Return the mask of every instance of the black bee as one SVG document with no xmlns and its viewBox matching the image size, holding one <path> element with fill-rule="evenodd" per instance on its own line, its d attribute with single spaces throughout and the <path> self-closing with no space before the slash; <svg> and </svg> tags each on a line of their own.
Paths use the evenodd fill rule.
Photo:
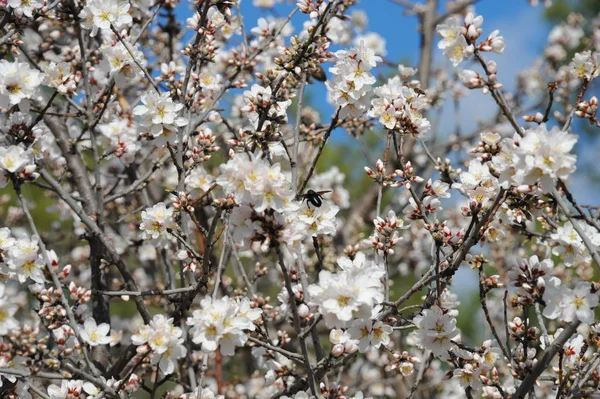
<svg viewBox="0 0 600 399">
<path fill-rule="evenodd" d="M 320 66 L 318 66 L 318 67 L 312 70 L 311 71 L 310 73 L 311 77 L 318 81 L 323 82 L 327 81 L 327 77 L 322 67 Z"/>
<path fill-rule="evenodd" d="M 322 195 L 326 193 L 332 192 L 332 190 L 328 190 L 316 192 L 311 189 L 308 189 L 305 194 L 304 194 L 299 197 L 303 198 L 302 202 L 307 201 L 307 205 L 310 209 L 310 204 L 311 204 L 315 207 L 320 207 L 322 204 Z"/>
</svg>

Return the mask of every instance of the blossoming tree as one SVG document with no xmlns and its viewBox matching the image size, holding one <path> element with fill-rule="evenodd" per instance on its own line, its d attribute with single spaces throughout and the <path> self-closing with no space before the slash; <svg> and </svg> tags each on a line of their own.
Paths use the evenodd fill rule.
<svg viewBox="0 0 600 399">
<path fill-rule="evenodd" d="M 600 395 L 600 325 L 594 314 L 599 301 L 600 206 L 580 204 L 570 182 L 578 165 L 577 145 L 583 131 L 600 127 L 593 84 L 600 71 L 600 17 L 574 13 L 552 28 L 542 55 L 532 68 L 518 76 L 517 93 L 508 92 L 500 81 L 508 78 L 490 57 L 511 45 L 477 13 L 474 0 L 458 0 L 442 6 L 437 0 L 381 2 L 381 6 L 419 21 L 421 46 L 418 66 L 400 65 L 386 58 L 385 40 L 375 31 L 367 31 L 367 17 L 356 0 L 289 0 L 290 15 L 277 13 L 279 0 L 252 0 L 266 14 L 256 21 L 242 15 L 241 0 L 147 1 L 109 0 L 10 0 L 0 3 L 0 188 L 0 394 L 9 398 L 366 398 L 594 398 Z M 446 103 L 459 103 L 469 90 L 482 92 L 498 113 L 473 131 L 451 133 L 437 122 Z M 329 138 L 335 130 L 346 133 L 366 157 L 347 156 L 337 165 L 330 156 L 339 146 Z M 304 93 L 311 86 L 326 92 L 334 112 L 319 112 Z M 457 293 L 466 288 L 477 293 L 475 317 L 461 308 Z M 461 320 L 477 320 L 477 335 L 461 332 Z M 348 190 L 361 175 L 370 182 L 352 197 Z M 371 147 L 362 140 L 368 133 L 378 138 Z M 188 19 L 180 18 L 188 5 L 193 7 Z"/>
</svg>

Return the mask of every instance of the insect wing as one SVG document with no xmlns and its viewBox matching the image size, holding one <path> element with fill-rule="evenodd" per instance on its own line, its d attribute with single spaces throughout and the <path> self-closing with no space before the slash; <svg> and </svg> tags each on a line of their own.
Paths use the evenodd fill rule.
<svg viewBox="0 0 600 399">
<path fill-rule="evenodd" d="M 320 207 L 322 205 L 322 201 L 318 194 L 313 196 L 309 197 L 308 201 L 316 207 Z"/>
</svg>

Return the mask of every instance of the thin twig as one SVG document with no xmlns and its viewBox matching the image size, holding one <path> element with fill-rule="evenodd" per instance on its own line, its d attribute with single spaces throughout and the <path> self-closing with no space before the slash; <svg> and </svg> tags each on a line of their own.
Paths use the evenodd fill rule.
<svg viewBox="0 0 600 399">
<path fill-rule="evenodd" d="M 556 354 L 563 349 L 563 345 L 567 342 L 576 331 L 581 322 L 582 321 L 576 320 L 567 325 L 561 333 L 544 352 L 529 374 L 525 378 L 512 397 L 515 399 L 523 399 L 534 387 L 536 380 L 542 373 L 550 363 Z"/>
<path fill-rule="evenodd" d="M 553 197 L 565 215 L 569 220 L 576 231 L 582 240 L 588 251 L 590 255 L 596 264 L 596 266 L 600 268 L 600 256 L 596 250 L 594 246 L 585 232 L 579 224 L 579 222 L 573 219 L 567 204 L 563 199 L 561 194 L 557 190 L 555 187 L 552 187 L 551 193 Z"/>
<path fill-rule="evenodd" d="M 288 358 L 296 361 L 304 364 L 304 359 L 301 355 L 296 353 L 290 352 L 281 348 L 262 341 L 258 339 L 248 335 L 248 341 L 252 342 L 267 349 L 277 352 Z"/>
<path fill-rule="evenodd" d="M 548 91 L 549 97 L 548 104 L 545 111 L 542 122 L 545 123 L 549 120 L 549 118 L 553 103 L 554 99 L 554 93 L 557 89 L 558 87 L 558 83 L 556 82 L 549 82 L 548 85 Z"/>
<path fill-rule="evenodd" d="M 502 342 L 489 313 L 489 310 L 487 306 L 487 303 L 485 287 L 483 280 L 483 271 L 480 267 L 479 272 L 479 296 L 483 311 L 487 322 L 490 327 L 492 334 L 496 340 L 505 357 L 510 360 L 510 354 Z"/>
<path fill-rule="evenodd" d="M 290 306 L 292 311 L 295 329 L 298 337 L 299 343 L 305 362 L 305 367 L 309 381 L 309 386 L 313 395 L 316 395 L 317 390 L 316 386 L 315 377 L 311 366 L 306 343 L 301 337 L 301 325 L 295 297 L 288 272 L 284 262 L 284 258 L 280 248 L 276 245 L 275 249 L 277 254 L 280 267 L 285 281 L 285 285 L 288 293 Z"/>
<path fill-rule="evenodd" d="M 142 66 L 133 53 L 130 47 L 130 44 L 125 41 L 115 27 L 111 23 L 111 29 L 116 36 L 118 40 L 122 43 L 125 48 L 130 55 L 132 59 L 137 66 L 143 73 L 146 78 L 152 86 L 157 93 L 160 93 L 158 86 L 154 80 L 145 67 Z"/>
<path fill-rule="evenodd" d="M 322 153 L 326 143 L 332 131 L 337 127 L 337 123 L 339 119 L 339 115 L 341 111 L 341 107 L 339 107 L 336 112 L 329 127 L 324 136 L 321 145 L 305 179 L 296 193 L 296 199 L 303 193 L 305 188 L 313 174 L 317 163 Z"/>
<path fill-rule="evenodd" d="M 50 260 L 47 249 L 36 226 L 35 222 L 23 197 L 21 190 L 20 183 L 15 179 L 13 179 L 13 185 L 22 209 L 29 224 L 29 226 L 33 234 L 38 237 L 38 244 L 47 269 L 51 277 L 53 283 L 58 293 L 63 291 L 61 283 L 52 265 L 52 261 Z M 67 314 L 70 326 L 81 345 L 81 349 L 88 367 L 91 372 L 97 375 L 100 373 L 91 361 L 85 342 L 81 337 L 80 331 L 70 304 L 66 295 L 61 295 L 60 300 Z"/>
<path fill-rule="evenodd" d="M 292 174 L 292 188 L 296 191 L 298 184 L 298 160 L 299 138 L 304 94 L 307 79 L 306 75 L 302 75 L 302 78 L 299 91 L 295 125 L 294 128 L 294 133 L 293 148 L 292 155 L 290 163 Z"/>
<path fill-rule="evenodd" d="M 481 0 L 465 0 L 467 1 L 463 1 L 456 4 L 452 7 L 447 10 L 447 12 L 438 16 L 434 24 L 437 25 L 441 23 L 445 20 L 450 16 L 454 14 L 460 13 L 470 6 L 476 3 Z"/>
</svg>

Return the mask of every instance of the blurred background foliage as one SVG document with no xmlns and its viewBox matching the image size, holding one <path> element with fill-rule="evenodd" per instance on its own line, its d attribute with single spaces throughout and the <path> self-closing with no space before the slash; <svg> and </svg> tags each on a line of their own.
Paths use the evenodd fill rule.
<svg viewBox="0 0 600 399">
<path fill-rule="evenodd" d="M 600 11 L 600 1 L 596 0 L 553 0 L 552 5 L 545 9 L 545 17 L 551 24 L 563 22 L 571 12 L 576 12 L 586 16 L 597 16 Z"/>
</svg>

